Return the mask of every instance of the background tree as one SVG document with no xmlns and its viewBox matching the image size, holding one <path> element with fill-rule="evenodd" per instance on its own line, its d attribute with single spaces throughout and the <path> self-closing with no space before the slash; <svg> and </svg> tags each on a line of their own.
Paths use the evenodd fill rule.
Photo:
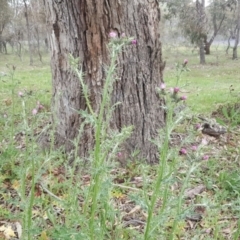
<svg viewBox="0 0 240 240">
<path fill-rule="evenodd" d="M 5 46 L 7 50 L 7 43 L 12 47 L 12 53 L 16 53 L 22 59 L 22 53 L 28 52 L 30 57 L 30 62 L 32 65 L 33 59 L 33 54 L 37 53 L 41 62 L 42 60 L 42 56 L 41 54 L 42 50 L 46 51 L 45 43 L 46 35 L 46 19 L 44 11 L 43 1 L 39 0 L 7 0 L 0 0 L 0 6 L 3 5 L 0 8 L 0 12 L 2 12 L 2 18 L 0 22 L 2 30 L 4 26 L 4 30 L 1 31 L 1 40 L 2 46 Z M 3 15 L 7 19 L 3 20 Z M 8 8 L 6 10 L 4 6 Z"/>
<path fill-rule="evenodd" d="M 7 25 L 10 21 L 11 15 L 12 15 L 11 10 L 9 4 L 7 0 L 0 0 L 0 52 L 2 52 L 7 53 L 6 42 L 3 36 L 3 32 Z"/>
<path fill-rule="evenodd" d="M 233 48 L 233 58 L 232 56 L 233 60 L 234 60 L 238 58 L 237 52 L 237 48 L 239 43 L 240 25 L 240 0 L 237 0 L 236 3 L 236 8 L 237 10 L 236 15 L 236 19 L 235 23 L 236 21 L 235 25 L 236 23 L 235 32 L 235 42 Z"/>
<path fill-rule="evenodd" d="M 169 19 L 173 17 L 178 17 L 178 26 L 182 29 L 182 33 L 185 37 L 189 39 L 192 44 L 196 44 L 199 48 L 200 58 L 200 63 L 205 64 L 204 39 L 206 36 L 206 22 L 207 20 L 205 12 L 205 0 L 200 0 L 202 1 L 197 0 L 194 2 L 190 0 L 179 1 L 173 0 L 162 0 L 161 3 L 167 5 L 167 13 L 164 15 Z"/>
<path fill-rule="evenodd" d="M 30 61 L 30 65 L 33 65 L 33 50 L 32 46 L 31 33 L 30 27 L 29 16 L 28 4 L 27 4 L 26 0 L 23 0 L 24 6 L 24 15 L 26 20 L 27 36 L 28 43 L 29 53 Z"/>
<path fill-rule="evenodd" d="M 205 0 L 200 0 L 202 1 L 196 0 L 196 10 L 197 14 L 196 29 L 197 29 L 196 34 L 196 42 L 199 47 L 200 59 L 200 64 L 205 64 L 205 52 L 204 39 L 206 36 L 206 23 L 205 4 Z"/>
<path fill-rule="evenodd" d="M 22 52 L 23 46 L 22 48 L 22 43 L 24 40 L 24 30 L 26 26 L 24 22 L 24 16 L 22 8 L 23 10 L 23 2 L 21 1 L 16 0 L 12 0 L 8 2 L 10 2 L 10 6 L 13 14 L 12 14 L 10 23 L 9 23 L 8 27 L 5 32 L 5 38 L 7 42 L 11 47 L 12 49 L 12 53 L 16 53 L 19 57 L 21 60 L 22 58 Z"/>
<path fill-rule="evenodd" d="M 229 6 L 233 6 L 233 0 L 225 1 L 227 0 L 219 0 L 207 1 L 208 5 L 205 7 L 205 1 L 200 0 L 196 1 L 186 0 L 182 1 L 172 0 L 160 0 L 166 10 L 165 13 L 165 18 L 168 20 L 176 19 L 178 28 L 183 30 L 177 34 L 181 35 L 190 41 L 193 45 L 197 45 L 199 47 L 200 59 L 201 62 L 205 62 L 204 58 L 205 58 L 204 54 L 210 54 L 210 48 L 214 40 L 220 32 L 223 36 L 224 31 L 220 31 L 222 27 L 224 30 L 225 23 L 227 20 L 229 15 Z"/>
<path fill-rule="evenodd" d="M 37 53 L 39 57 L 39 59 L 42 63 L 42 51 L 44 45 L 44 50 L 48 52 L 48 49 L 46 45 L 45 45 L 47 37 L 46 38 L 47 33 L 46 26 L 46 15 L 44 9 L 43 1 L 39 1 L 33 0 L 30 3 L 31 12 L 32 12 L 31 18 L 32 28 L 32 33 L 35 45 L 34 46 L 35 50 Z"/>
<path fill-rule="evenodd" d="M 105 77 L 104 65 L 108 63 L 109 58 L 107 46 L 109 32 L 114 30 L 119 37 L 123 33 L 127 36 L 133 36 L 137 38 L 137 45 L 128 47 L 120 56 L 118 62 L 119 71 L 117 75 L 119 79 L 113 87 L 112 103 L 121 102 L 116 108 L 112 120 L 112 128 L 120 131 L 123 126 L 134 125 L 134 131 L 124 147 L 123 154 L 127 155 L 134 150 L 141 150 L 141 156 L 146 158 L 150 161 L 155 161 L 157 156 L 157 147 L 150 142 L 158 135 L 158 130 L 164 123 L 164 112 L 156 90 L 162 81 L 162 73 L 164 65 L 162 61 L 160 37 L 159 33 L 160 13 L 158 1 L 136 0 L 120 2 L 116 0 L 109 1 L 105 0 L 57 1 L 45 0 L 46 11 L 48 20 L 51 54 L 51 62 L 53 81 L 53 110 L 56 116 L 57 143 L 65 146 L 65 150 L 70 150 L 73 146 L 71 141 L 77 137 L 80 125 L 83 120 L 77 111 L 81 109 L 86 110 L 86 103 L 83 97 L 78 78 L 71 72 L 68 59 L 69 54 L 79 58 L 85 75 L 85 80 L 90 90 L 89 95 L 93 108 L 97 113 L 101 97 L 101 91 Z M 84 131 L 79 149 L 79 154 L 86 157 L 94 143 L 94 131 L 88 126 Z"/>
<path fill-rule="evenodd" d="M 208 25 L 207 33 L 206 34 L 204 40 L 205 54 L 209 55 L 210 53 L 210 48 L 215 38 L 218 34 L 222 27 L 225 19 L 226 19 L 227 7 L 226 2 L 222 0 L 214 0 L 209 6 L 207 9 L 208 14 L 208 18 L 210 22 Z M 208 39 L 209 37 L 209 41 Z"/>
</svg>

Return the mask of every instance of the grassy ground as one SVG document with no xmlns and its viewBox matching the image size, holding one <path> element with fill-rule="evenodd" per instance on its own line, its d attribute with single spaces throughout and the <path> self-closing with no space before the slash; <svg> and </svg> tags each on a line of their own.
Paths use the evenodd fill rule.
<svg viewBox="0 0 240 240">
<path fill-rule="evenodd" d="M 13 55 L 0 55 L 0 72 L 4 72 L 8 75 L 0 78 L 0 94 L 2 101 L 0 112 L 0 239 L 20 239 L 20 235 L 25 239 L 53 240 L 62 239 L 134 239 L 138 240 L 143 239 L 240 239 L 240 180 L 239 167 L 240 119 L 239 106 L 232 104 L 237 102 L 240 90 L 239 82 L 240 78 L 239 62 L 231 60 L 221 49 L 213 48 L 213 55 L 206 57 L 207 65 L 199 66 L 197 53 L 183 48 L 174 48 L 164 48 L 164 57 L 167 61 L 164 76 L 167 87 L 176 87 L 176 79 L 175 62 L 181 62 L 187 57 L 189 71 L 182 74 L 179 82 L 180 94 L 188 96 L 187 103 L 189 109 L 170 119 L 168 132 L 172 127 L 171 138 L 163 130 L 159 147 L 161 151 L 161 160 L 159 165 L 150 166 L 138 161 L 134 154 L 126 167 L 119 167 L 116 162 L 104 162 L 97 169 L 85 168 L 77 157 L 76 161 L 81 167 L 81 172 L 76 173 L 74 166 L 69 166 L 65 155 L 59 150 L 41 151 L 36 143 L 35 139 L 47 126 L 50 113 L 51 77 L 48 57 L 44 56 L 44 63 L 39 63 L 36 58 L 34 66 L 28 66 L 28 57 L 24 56 L 23 62 Z M 218 121 L 225 125 L 228 132 L 219 138 L 209 136 L 196 129 L 196 124 L 202 123 L 197 114 L 213 118 L 213 110 Z M 38 100 L 43 107 L 36 115 L 32 115 L 32 110 L 38 106 Z M 94 195 L 99 196 L 94 206 Z M 24 97 L 18 97 L 19 92 L 23 93 Z M 117 152 L 116 157 L 121 157 L 121 152 Z M 147 221 L 152 213 L 151 223 Z M 95 181 L 100 189 L 95 189 Z M 11 65 L 17 66 L 15 72 Z M 221 104 L 222 108 L 215 112 Z M 176 123 L 179 118 L 183 119 Z"/>
<path fill-rule="evenodd" d="M 227 102 L 232 102 L 233 100 L 232 94 L 230 94 L 230 89 L 234 89 L 234 96 L 240 96 L 240 75 L 239 62 L 231 60 L 230 50 L 228 55 L 225 54 L 224 48 L 219 48 L 212 46 L 212 54 L 206 57 L 207 65 L 200 65 L 198 56 L 196 50 L 193 54 L 190 48 L 188 51 L 184 48 L 177 48 L 165 47 L 163 56 L 167 63 L 165 71 L 164 78 L 167 84 L 174 86 L 176 82 L 176 78 L 175 63 L 178 62 L 182 63 L 185 58 L 189 60 L 188 66 L 191 71 L 183 75 L 182 78 L 181 85 L 184 86 L 183 91 L 189 96 L 188 103 L 191 109 L 196 112 L 208 114 L 216 109 L 218 105 L 224 104 Z"/>
<path fill-rule="evenodd" d="M 1 81 L 1 99 L 6 100 L 10 97 L 10 93 L 14 87 L 15 94 L 20 91 L 25 92 L 29 95 L 32 95 L 32 108 L 35 104 L 35 101 L 40 101 L 44 104 L 49 106 L 51 94 L 51 81 L 50 64 L 49 57 L 45 54 L 43 57 L 43 62 L 42 64 L 36 56 L 34 59 L 34 65 L 32 66 L 29 65 L 29 59 L 28 55 L 23 55 L 23 61 L 20 61 L 19 57 L 15 55 L 7 55 L 0 55 L 0 72 L 4 73 L 8 75 L 4 77 L 0 75 Z M 13 83 L 11 78 L 12 70 L 12 66 L 16 66 L 16 70 L 14 72 Z"/>
</svg>

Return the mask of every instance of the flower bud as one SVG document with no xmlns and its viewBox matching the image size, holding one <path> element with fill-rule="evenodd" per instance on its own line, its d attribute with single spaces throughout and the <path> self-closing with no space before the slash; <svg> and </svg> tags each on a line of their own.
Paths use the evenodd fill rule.
<svg viewBox="0 0 240 240">
<path fill-rule="evenodd" d="M 202 160 L 208 160 L 209 158 L 209 156 L 208 155 L 204 155 L 202 158 Z"/>
<path fill-rule="evenodd" d="M 137 45 L 137 40 L 135 39 L 131 41 L 132 46 L 133 45 Z"/>
<path fill-rule="evenodd" d="M 197 149 L 198 147 L 194 145 L 191 147 L 192 151 L 197 151 Z"/>
<path fill-rule="evenodd" d="M 185 148 L 181 148 L 181 150 L 179 152 L 180 155 L 186 155 L 187 154 L 187 150 Z"/>
<path fill-rule="evenodd" d="M 198 122 L 195 126 L 195 130 L 196 128 L 197 130 L 201 128 L 201 124 L 199 123 Z"/>
<path fill-rule="evenodd" d="M 18 94 L 19 97 L 23 97 L 23 92 L 19 91 Z"/>
<path fill-rule="evenodd" d="M 181 100 L 185 101 L 187 98 L 187 96 L 183 95 L 185 96 L 181 96 L 180 99 Z"/>
<path fill-rule="evenodd" d="M 117 37 L 117 33 L 113 31 L 112 30 L 109 34 L 109 37 L 112 38 L 116 38 Z"/>
<path fill-rule="evenodd" d="M 161 83 L 160 88 L 162 90 L 164 90 L 166 87 L 165 83 Z"/>
<path fill-rule="evenodd" d="M 179 87 L 174 87 L 173 91 L 175 94 L 179 92 L 180 88 L 179 90 Z"/>
<path fill-rule="evenodd" d="M 32 111 L 32 114 L 35 115 L 39 112 L 38 111 L 35 107 Z"/>
</svg>

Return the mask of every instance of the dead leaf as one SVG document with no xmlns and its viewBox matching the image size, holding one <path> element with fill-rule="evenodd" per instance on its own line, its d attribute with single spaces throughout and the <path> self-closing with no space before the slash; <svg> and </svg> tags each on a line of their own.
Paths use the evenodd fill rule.
<svg viewBox="0 0 240 240">
<path fill-rule="evenodd" d="M 5 234 L 4 236 L 3 232 L 0 232 L 0 240 L 5 239 Z"/>
<path fill-rule="evenodd" d="M 22 233 L 22 226 L 19 222 L 15 222 L 16 229 L 18 236 L 19 239 L 21 239 Z"/>
<path fill-rule="evenodd" d="M 230 227 L 225 229 L 224 230 L 223 228 L 222 233 L 227 234 L 229 234 L 233 232 L 233 231 Z"/>
<path fill-rule="evenodd" d="M 41 240 L 49 240 L 49 237 L 48 239 L 46 231 L 43 231 L 41 234 L 40 238 L 38 239 Z"/>
<path fill-rule="evenodd" d="M 188 220 L 192 221 L 197 222 L 201 221 L 202 217 L 201 214 L 197 213 L 194 213 L 186 217 Z"/>
<path fill-rule="evenodd" d="M 42 189 L 40 185 L 41 184 L 36 184 L 35 187 L 35 195 L 36 197 L 40 197 L 42 194 Z"/>
<path fill-rule="evenodd" d="M 210 234 L 211 234 L 212 230 L 211 228 L 207 228 L 205 231 L 205 233 Z"/>
<path fill-rule="evenodd" d="M 195 213 L 198 213 L 202 215 L 205 213 L 206 209 L 206 207 L 204 206 L 196 206 L 194 210 Z"/>
<path fill-rule="evenodd" d="M 193 221 L 187 220 L 188 225 L 189 223 L 189 228 L 192 229 L 194 228 L 194 223 L 192 222 Z"/>
<path fill-rule="evenodd" d="M 4 102 L 6 106 L 10 106 L 12 103 L 12 99 L 8 98 L 9 99 L 4 99 Z"/>
<path fill-rule="evenodd" d="M 194 188 L 188 189 L 187 189 L 184 194 L 185 196 L 185 198 L 189 199 L 193 199 L 196 195 L 200 194 L 204 191 L 206 187 L 204 185 L 200 185 Z"/>
<path fill-rule="evenodd" d="M 12 185 L 13 189 L 18 190 L 20 187 L 20 182 L 16 180 L 14 180 Z"/>
<path fill-rule="evenodd" d="M 12 226 L 7 225 L 9 226 L 7 226 L 4 225 L 0 227 L 0 232 L 4 232 L 3 233 L 6 239 L 10 239 L 12 237 L 16 237 L 16 236 L 14 232 L 11 227 Z"/>
<path fill-rule="evenodd" d="M 141 206 L 137 205 L 131 210 L 131 211 L 126 214 L 127 215 L 131 215 L 136 212 L 140 210 L 141 208 Z"/>
</svg>

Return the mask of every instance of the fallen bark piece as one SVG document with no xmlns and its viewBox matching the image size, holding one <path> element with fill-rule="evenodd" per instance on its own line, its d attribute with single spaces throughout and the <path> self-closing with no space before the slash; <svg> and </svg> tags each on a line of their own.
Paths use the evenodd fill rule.
<svg viewBox="0 0 240 240">
<path fill-rule="evenodd" d="M 200 185 L 194 188 L 186 189 L 185 193 L 184 194 L 185 198 L 189 199 L 193 199 L 196 195 L 200 194 L 204 191 L 206 187 L 204 185 Z"/>
</svg>

